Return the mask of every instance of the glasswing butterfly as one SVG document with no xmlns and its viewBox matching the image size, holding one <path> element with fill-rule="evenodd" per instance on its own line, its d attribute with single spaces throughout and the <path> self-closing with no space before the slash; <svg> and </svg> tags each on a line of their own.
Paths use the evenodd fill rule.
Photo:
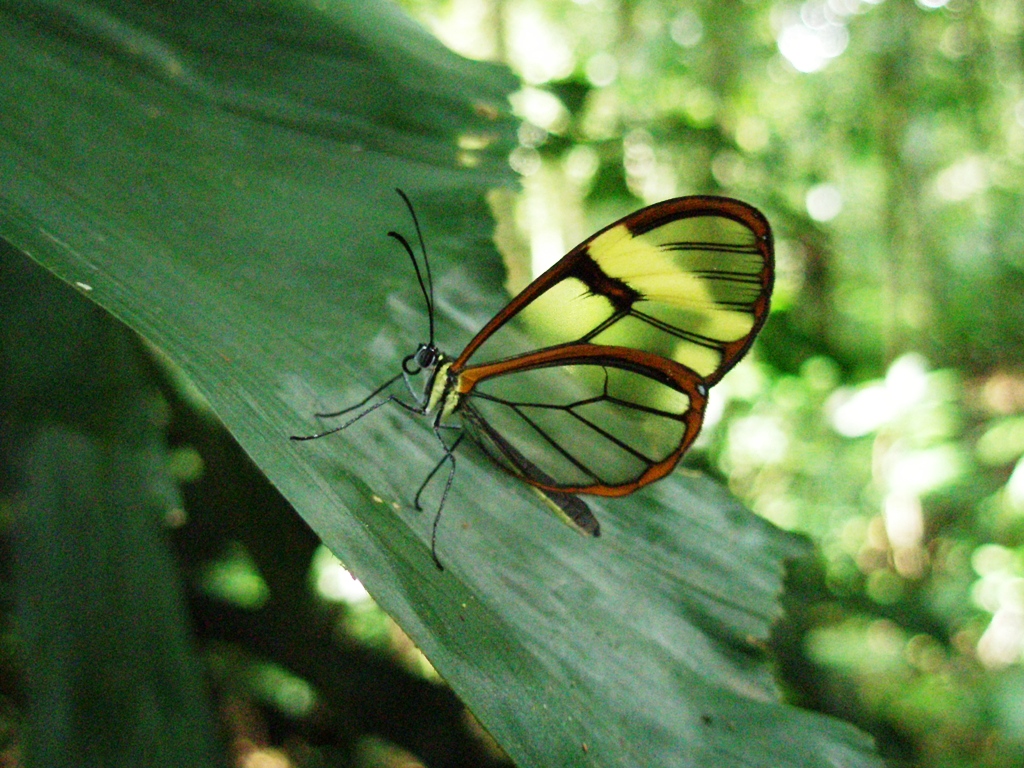
<svg viewBox="0 0 1024 768">
<path fill-rule="evenodd" d="M 530 284 L 484 326 L 455 359 L 435 346 L 433 286 L 422 233 L 409 197 L 397 190 L 411 213 L 422 255 L 422 267 L 407 239 L 396 231 L 387 232 L 407 250 L 428 310 L 429 340 L 402 361 L 402 370 L 354 406 L 316 416 L 328 419 L 356 412 L 341 426 L 292 440 L 314 439 L 342 430 L 390 401 L 413 413 L 429 416 L 444 454 L 415 494 L 416 509 L 426 486 L 447 461 L 450 469 L 432 528 L 431 554 L 441 569 L 436 553 L 437 524 L 455 474 L 455 449 L 467 434 L 497 465 L 531 485 L 560 517 L 584 534 L 599 536 L 599 522 L 576 493 L 613 497 L 626 495 L 669 474 L 699 433 L 710 389 L 746 353 L 767 317 L 775 272 L 771 228 L 760 211 L 738 200 L 712 196 L 681 197 L 648 206 L 608 226 L 581 243 Z M 415 400 L 412 404 L 383 392 L 403 377 Z M 418 392 L 411 378 L 424 374 L 425 386 Z M 445 429 L 457 434 L 450 444 L 442 436 Z"/>
</svg>

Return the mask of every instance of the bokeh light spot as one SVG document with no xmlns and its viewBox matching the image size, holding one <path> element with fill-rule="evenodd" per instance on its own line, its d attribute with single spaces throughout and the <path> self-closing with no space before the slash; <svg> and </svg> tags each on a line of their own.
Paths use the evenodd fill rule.
<svg viewBox="0 0 1024 768">
<path fill-rule="evenodd" d="M 829 183 L 822 183 L 811 187 L 807 192 L 805 198 L 805 205 L 809 216 L 814 220 L 824 222 L 833 220 L 841 211 L 843 206 L 842 194 L 836 185 Z"/>
</svg>

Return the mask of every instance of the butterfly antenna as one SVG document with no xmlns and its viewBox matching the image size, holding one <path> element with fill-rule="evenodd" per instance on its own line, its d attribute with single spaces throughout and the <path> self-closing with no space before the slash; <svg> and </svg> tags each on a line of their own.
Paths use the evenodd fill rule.
<svg viewBox="0 0 1024 768">
<path fill-rule="evenodd" d="M 428 315 L 430 343 L 433 344 L 434 338 L 434 299 L 432 279 L 432 275 L 421 228 L 413 206 L 405 192 L 399 188 L 395 190 L 404 201 L 408 208 L 415 227 L 424 263 L 425 281 L 408 242 L 401 238 L 400 239 L 413 260 L 417 275 L 428 309 Z M 393 236 L 399 237 L 396 232 Z"/>
</svg>

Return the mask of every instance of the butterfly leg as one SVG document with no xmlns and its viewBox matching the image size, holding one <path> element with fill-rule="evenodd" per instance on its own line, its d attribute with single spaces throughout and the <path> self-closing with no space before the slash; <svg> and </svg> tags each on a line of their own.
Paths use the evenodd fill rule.
<svg viewBox="0 0 1024 768">
<path fill-rule="evenodd" d="M 435 434 L 445 450 L 444 454 L 422 483 L 414 497 L 414 506 L 418 512 L 423 510 L 420 500 L 422 494 L 440 469 L 450 458 L 453 462 L 455 457 L 451 457 L 451 453 L 462 439 L 462 433 L 453 444 L 450 449 L 440 436 L 439 432 L 435 430 Z M 450 429 L 461 430 L 461 427 L 455 426 L 441 425 L 436 429 Z"/>
<path fill-rule="evenodd" d="M 431 553 L 435 563 L 439 570 L 444 570 L 436 553 L 436 537 L 441 514 L 454 479 L 456 464 L 454 452 L 466 434 L 461 431 L 451 446 L 447 445 L 441 436 L 440 429 L 452 429 L 461 430 L 459 426 L 436 425 L 434 429 L 436 437 L 445 449 L 445 453 L 428 475 L 418 490 L 414 498 L 414 505 L 417 510 L 422 510 L 420 499 L 421 495 L 445 462 L 449 462 L 449 472 L 432 526 L 431 541 Z"/>
<path fill-rule="evenodd" d="M 348 407 L 335 412 L 331 412 L 315 413 L 314 415 L 319 418 L 332 418 L 343 415 L 352 411 L 359 409 L 390 386 L 405 374 L 398 374 L 387 381 L 378 387 L 360 402 Z"/>
<path fill-rule="evenodd" d="M 420 415 L 424 413 L 423 407 L 418 404 L 408 404 L 394 395 L 390 395 L 366 408 L 341 425 L 327 430 L 309 435 L 294 435 L 289 438 L 294 441 L 302 441 L 320 438 L 343 430 L 355 423 L 384 405 L 390 403 L 394 403 L 411 412 Z M 369 396 L 358 404 L 334 413 L 319 413 L 315 415 L 321 418 L 330 418 L 345 414 L 362 406 L 400 377 L 396 376 L 383 386 L 376 390 Z"/>
<path fill-rule="evenodd" d="M 410 394 L 416 402 L 421 402 L 425 404 L 426 396 L 421 392 L 419 392 L 413 382 L 412 376 L 403 368 L 402 372 L 399 374 L 404 380 L 404 382 Z"/>
</svg>

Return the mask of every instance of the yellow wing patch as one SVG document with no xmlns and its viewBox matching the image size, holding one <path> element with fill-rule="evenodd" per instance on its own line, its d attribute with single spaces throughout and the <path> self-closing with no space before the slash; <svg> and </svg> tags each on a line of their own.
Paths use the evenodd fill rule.
<svg viewBox="0 0 1024 768">
<path fill-rule="evenodd" d="M 682 271 L 661 249 L 660 244 L 656 240 L 645 235 L 633 236 L 625 226 L 620 224 L 598 236 L 588 246 L 589 254 L 609 277 L 620 279 L 642 294 L 645 299 L 661 302 L 680 307 L 710 307 L 715 303 L 704 281 L 696 275 Z"/>
</svg>

